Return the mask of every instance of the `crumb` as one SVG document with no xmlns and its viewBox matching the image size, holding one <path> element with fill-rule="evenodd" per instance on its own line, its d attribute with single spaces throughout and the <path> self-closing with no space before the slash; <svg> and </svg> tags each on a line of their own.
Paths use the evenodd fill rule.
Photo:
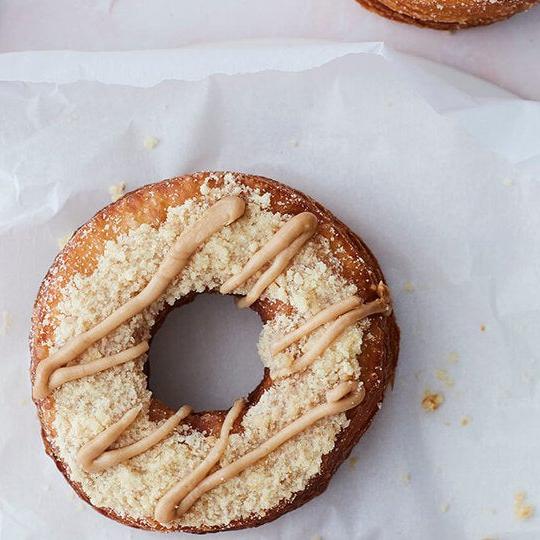
<svg viewBox="0 0 540 540">
<path fill-rule="evenodd" d="M 448 511 L 450 507 L 449 503 L 443 503 L 440 508 L 441 512 L 445 513 L 448 512 Z"/>
<path fill-rule="evenodd" d="M 298 147 L 299 145 L 299 141 L 296 139 L 291 139 L 289 142 L 289 144 L 293 147 Z"/>
<path fill-rule="evenodd" d="M 443 402 L 444 398 L 442 394 L 438 393 L 431 393 L 426 391 L 426 392 L 421 402 L 423 409 L 429 412 L 432 412 L 438 409 Z"/>
<path fill-rule="evenodd" d="M 517 518 L 521 520 L 523 520 L 530 519 L 534 514 L 534 507 L 531 505 L 523 505 L 525 506 L 518 507 L 516 508 L 515 513 Z"/>
<path fill-rule="evenodd" d="M 358 462 L 358 458 L 355 456 L 351 456 L 348 461 L 348 462 L 350 469 L 355 470 Z"/>
<path fill-rule="evenodd" d="M 481 332 L 485 332 L 486 330 L 486 326 L 485 324 L 481 324 L 480 326 L 480 330 Z"/>
<path fill-rule="evenodd" d="M 403 286 L 403 290 L 408 293 L 411 293 L 415 291 L 415 287 L 413 283 L 410 281 L 406 281 Z"/>
<path fill-rule="evenodd" d="M 120 182 L 117 184 L 111 185 L 108 189 L 110 196 L 112 202 L 115 202 L 121 198 L 124 194 L 126 186 L 126 182 Z"/>
<path fill-rule="evenodd" d="M 509 187 L 513 186 L 514 184 L 513 180 L 509 178 L 504 178 L 506 179 L 503 179 L 502 183 L 504 186 Z"/>
<path fill-rule="evenodd" d="M 459 359 L 459 353 L 455 351 L 453 351 L 449 353 L 447 359 L 450 364 L 454 364 L 458 363 Z"/>
<path fill-rule="evenodd" d="M 311 537 L 311 540 L 323 540 L 321 536 L 322 535 L 316 534 Z"/>
<path fill-rule="evenodd" d="M 60 250 L 64 248 L 64 247 L 72 236 L 73 233 L 68 233 L 57 239 L 57 243 L 58 247 Z"/>
<path fill-rule="evenodd" d="M 7 311 L 1 311 L 0 314 L 0 336 L 6 336 L 12 324 L 12 318 L 11 314 Z"/>
<path fill-rule="evenodd" d="M 143 143 L 145 148 L 148 150 L 152 150 L 153 149 L 159 144 L 159 140 L 155 137 L 151 136 L 146 136 Z"/>
<path fill-rule="evenodd" d="M 381 410 L 382 408 L 382 401 L 379 401 L 377 404 L 378 409 Z"/>
<path fill-rule="evenodd" d="M 443 369 L 437 369 L 435 373 L 436 378 L 442 382 L 449 388 L 453 386 L 454 386 L 454 381 L 447 371 Z"/>
<path fill-rule="evenodd" d="M 470 424 L 470 420 L 471 420 L 469 416 L 465 416 L 461 418 L 460 424 L 463 428 L 464 427 Z"/>
<path fill-rule="evenodd" d="M 517 492 L 514 497 L 514 513 L 516 518 L 520 520 L 524 520 L 532 518 L 535 510 L 533 505 L 526 504 L 526 499 L 527 497 L 525 492 Z"/>
<path fill-rule="evenodd" d="M 409 473 L 405 473 L 401 475 L 401 482 L 405 485 L 406 485 L 410 484 L 411 478 L 411 474 Z"/>
</svg>

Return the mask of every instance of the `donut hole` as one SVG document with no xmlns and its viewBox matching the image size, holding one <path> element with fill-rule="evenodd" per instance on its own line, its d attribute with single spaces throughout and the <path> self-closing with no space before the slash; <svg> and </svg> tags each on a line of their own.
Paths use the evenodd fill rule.
<svg viewBox="0 0 540 540">
<path fill-rule="evenodd" d="M 237 309 L 233 297 L 216 294 L 198 294 L 193 301 L 172 310 L 165 318 L 153 337 L 149 353 L 149 387 L 154 397 L 174 409 L 189 403 L 196 411 L 227 410 L 238 397 L 247 396 L 263 379 L 263 366 L 258 355 L 257 344 L 261 328 L 260 317 L 251 309 Z"/>
</svg>

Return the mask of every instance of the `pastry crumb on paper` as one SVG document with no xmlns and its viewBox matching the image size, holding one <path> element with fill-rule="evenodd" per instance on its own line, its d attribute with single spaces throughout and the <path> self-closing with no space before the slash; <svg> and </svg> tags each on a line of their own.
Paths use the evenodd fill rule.
<svg viewBox="0 0 540 540">
<path fill-rule="evenodd" d="M 425 411 L 432 412 L 436 410 L 441 406 L 444 401 L 444 397 L 442 393 L 433 393 L 426 391 L 423 398 L 421 402 L 421 406 Z"/>
<path fill-rule="evenodd" d="M 460 425 L 463 427 L 465 427 L 469 425 L 471 421 L 471 418 L 468 416 L 463 416 L 460 421 Z"/>
<path fill-rule="evenodd" d="M 514 497 L 514 514 L 517 519 L 522 520 L 526 520 L 534 517 L 535 509 L 533 505 L 527 503 L 527 496 L 525 492 L 521 491 L 516 493 Z"/>
<path fill-rule="evenodd" d="M 151 150 L 155 148 L 159 143 L 159 139 L 155 137 L 151 136 L 146 136 L 144 139 L 143 144 L 144 146 L 147 150 Z"/>
<path fill-rule="evenodd" d="M 415 287 L 413 283 L 410 281 L 406 281 L 403 286 L 403 290 L 408 293 L 411 293 L 415 291 Z"/>
<path fill-rule="evenodd" d="M 449 388 L 454 386 L 454 381 L 453 379 L 445 369 L 438 369 L 435 373 L 436 378 L 440 381 L 443 382 L 444 385 Z"/>
<path fill-rule="evenodd" d="M 355 456 L 351 456 L 348 460 L 348 462 L 350 469 L 355 470 L 358 462 L 358 458 Z"/>
<path fill-rule="evenodd" d="M 441 512 L 446 513 L 447 513 L 450 507 L 449 503 L 443 503 L 440 508 Z"/>
<path fill-rule="evenodd" d="M 61 237 L 60 236 L 57 240 L 57 245 L 60 250 L 62 250 L 70 239 L 72 237 L 73 233 L 67 233 Z"/>
<path fill-rule="evenodd" d="M 0 336 L 4 336 L 7 335 L 12 323 L 12 318 L 11 314 L 7 311 L 1 311 L 0 314 Z"/>
<path fill-rule="evenodd" d="M 124 195 L 126 187 L 126 183 L 122 181 L 116 184 L 110 185 L 108 189 L 110 196 L 112 202 L 116 202 L 118 200 Z"/>
<path fill-rule="evenodd" d="M 407 485 L 409 485 L 411 480 L 411 474 L 407 472 L 401 475 L 401 480 L 402 484 Z"/>
<path fill-rule="evenodd" d="M 485 332 L 487 328 L 485 324 L 481 324 L 480 326 L 480 330 L 481 332 Z"/>
</svg>

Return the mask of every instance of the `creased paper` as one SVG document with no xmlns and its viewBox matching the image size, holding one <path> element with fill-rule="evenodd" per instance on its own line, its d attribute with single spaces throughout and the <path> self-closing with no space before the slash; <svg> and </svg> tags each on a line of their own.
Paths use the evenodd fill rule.
<svg viewBox="0 0 540 540">
<path fill-rule="evenodd" d="M 318 199 L 364 238 L 379 259 L 394 293 L 403 346 L 396 381 L 373 425 L 338 472 L 326 493 L 304 507 L 256 530 L 228 533 L 226 538 L 338 538 L 377 539 L 538 538 L 540 530 L 537 517 L 522 522 L 514 516 L 514 495 L 525 490 L 529 503 L 540 505 L 540 443 L 537 334 L 540 322 L 539 153 L 540 121 L 537 104 L 503 96 L 479 97 L 435 74 L 416 76 L 407 61 L 376 45 L 353 45 L 345 55 L 341 44 L 329 55 L 328 44 L 302 45 L 303 62 L 290 45 L 290 64 L 282 48 L 281 65 L 268 70 L 268 50 L 249 49 L 245 68 L 184 79 L 173 61 L 152 85 L 141 85 L 132 68 L 142 71 L 159 53 L 132 53 L 122 83 L 103 82 L 97 77 L 67 82 L 17 82 L 3 73 L 0 88 L 0 244 L 1 248 L 0 312 L 8 312 L 11 323 L 0 338 L 3 354 L 0 382 L 0 538 L 156 538 L 151 534 L 129 530 L 103 517 L 78 500 L 44 452 L 29 391 L 27 337 L 32 306 L 39 283 L 58 249 L 58 239 L 68 235 L 110 201 L 108 187 L 125 181 L 129 190 L 155 180 L 203 169 L 246 171 L 280 180 Z M 164 364 L 152 364 L 157 386 L 180 403 L 189 398 L 197 407 L 224 406 L 240 393 L 250 392 L 262 370 L 254 345 L 259 326 L 254 314 L 238 313 L 228 299 L 202 298 L 172 317 L 156 344 Z M 122 58 L 98 54 L 76 59 L 83 75 L 103 61 L 122 72 Z M 444 394 L 444 403 L 432 414 L 422 409 L 421 401 L 426 389 Z M 215 48 L 180 53 L 193 65 L 217 56 Z M 209 321 L 205 339 L 198 339 L 202 321 Z M 150 136 L 160 141 L 153 149 L 143 143 Z M 43 58 L 28 53 L 25 61 L 39 63 Z M 164 389 L 163 379 L 179 382 Z"/>
</svg>

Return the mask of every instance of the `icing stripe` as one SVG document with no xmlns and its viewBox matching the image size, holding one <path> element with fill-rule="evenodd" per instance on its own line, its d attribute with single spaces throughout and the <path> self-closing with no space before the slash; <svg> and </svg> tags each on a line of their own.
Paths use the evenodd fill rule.
<svg viewBox="0 0 540 540">
<path fill-rule="evenodd" d="M 278 276 L 285 270 L 291 260 L 314 233 L 310 231 L 303 234 L 293 241 L 290 246 L 277 255 L 270 266 L 259 278 L 245 297 L 241 298 L 237 303 L 239 308 L 249 307 L 259 298 L 269 285 L 273 283 Z"/>
<path fill-rule="evenodd" d="M 320 337 L 309 347 L 308 351 L 304 354 L 290 366 L 285 368 L 279 369 L 272 373 L 272 378 L 281 378 L 304 370 L 323 354 L 328 347 L 348 328 L 366 317 L 379 313 L 387 315 L 391 313 L 391 306 L 388 288 L 382 282 L 377 286 L 377 291 L 379 298 L 371 302 L 367 303 L 340 316 L 336 320 L 332 322 Z"/>
<path fill-rule="evenodd" d="M 67 367 L 60 368 L 54 371 L 50 377 L 49 382 L 49 387 L 52 391 L 66 382 L 93 375 L 110 368 L 127 362 L 137 358 L 149 350 L 149 345 L 147 341 L 143 341 L 138 345 L 123 351 L 115 355 L 105 357 L 83 364 Z"/>
<path fill-rule="evenodd" d="M 73 338 L 57 351 L 40 362 L 36 369 L 33 390 L 33 399 L 41 399 L 50 394 L 49 379 L 54 370 L 70 362 L 96 342 L 104 337 L 123 323 L 146 308 L 159 298 L 171 282 L 186 265 L 193 254 L 211 236 L 225 226 L 230 224 L 243 215 L 245 208 L 245 203 L 241 198 L 232 196 L 222 199 L 209 208 L 197 222 L 182 233 L 163 260 L 157 271 L 143 290 L 91 329 Z"/>
<path fill-rule="evenodd" d="M 319 420 L 328 416 L 332 416 L 346 411 L 355 407 L 362 402 L 365 396 L 365 389 L 355 384 L 354 390 L 337 401 L 329 402 L 317 406 L 281 430 L 258 447 L 237 460 L 216 471 L 207 477 L 194 488 L 180 503 L 178 507 L 176 517 L 179 517 L 189 510 L 202 495 L 238 475 L 249 467 L 265 457 L 289 440 L 309 427 Z"/>
<path fill-rule="evenodd" d="M 327 402 L 336 402 L 338 401 L 348 394 L 352 392 L 357 388 L 358 384 L 356 381 L 346 381 L 339 384 L 331 390 L 326 393 Z"/>
<path fill-rule="evenodd" d="M 284 336 L 271 345 L 271 354 L 275 355 L 303 337 L 309 334 L 319 327 L 360 305 L 362 301 L 358 296 L 351 296 L 322 310 L 295 330 Z"/>
<path fill-rule="evenodd" d="M 221 294 L 228 294 L 243 284 L 254 275 L 266 264 L 273 259 L 273 263 L 260 277 L 245 297 L 239 300 L 238 307 L 248 307 L 254 303 L 274 280 L 279 276 L 302 247 L 313 235 L 317 227 L 317 219 L 315 215 L 309 212 L 304 212 L 295 216 L 276 232 L 269 242 L 253 255 L 239 273 L 228 280 L 220 287 Z"/>
<path fill-rule="evenodd" d="M 243 410 L 245 406 L 245 400 L 237 400 L 227 415 L 222 425 L 219 439 L 207 456 L 187 477 L 181 480 L 170 489 L 158 502 L 155 509 L 154 516 L 157 521 L 161 523 L 167 523 L 175 519 L 176 513 L 175 509 L 178 504 L 182 500 L 202 481 L 221 458 L 227 446 L 230 431 L 235 421 Z"/>
<path fill-rule="evenodd" d="M 193 410 L 190 406 L 185 405 L 150 434 L 136 442 L 123 447 L 107 451 L 106 449 L 117 440 L 120 436 L 135 420 L 142 409 L 142 405 L 138 405 L 124 414 L 120 420 L 113 424 L 83 446 L 77 454 L 77 462 L 81 468 L 90 473 L 97 473 L 138 455 L 146 451 L 161 441 L 171 433 L 183 419 L 187 417 Z"/>
</svg>

